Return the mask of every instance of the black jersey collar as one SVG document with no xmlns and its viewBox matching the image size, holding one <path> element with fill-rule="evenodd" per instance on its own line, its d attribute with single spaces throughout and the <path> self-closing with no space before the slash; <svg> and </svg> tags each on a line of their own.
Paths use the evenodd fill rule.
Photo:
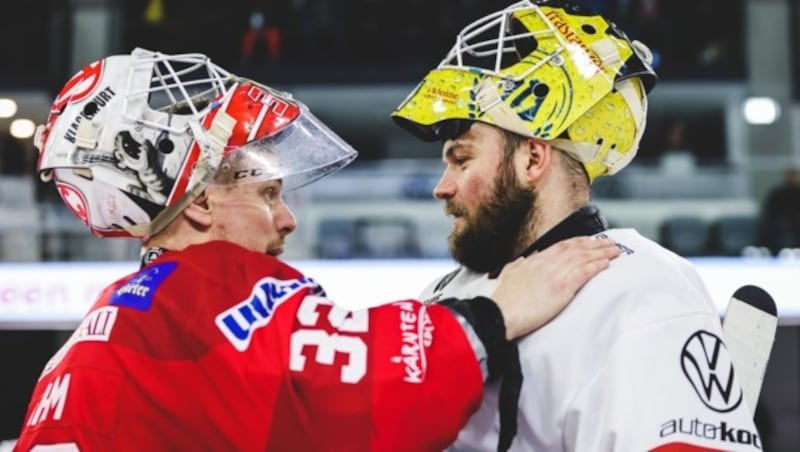
<svg viewBox="0 0 800 452">
<path fill-rule="evenodd" d="M 588 204 L 571 214 L 543 235 L 523 251 L 519 256 L 528 256 L 534 252 L 543 250 L 556 243 L 573 237 L 593 235 L 608 229 L 608 223 L 596 205 L 592 204 Z M 489 277 L 496 277 L 502 269 L 502 267 L 491 272 Z"/>
</svg>

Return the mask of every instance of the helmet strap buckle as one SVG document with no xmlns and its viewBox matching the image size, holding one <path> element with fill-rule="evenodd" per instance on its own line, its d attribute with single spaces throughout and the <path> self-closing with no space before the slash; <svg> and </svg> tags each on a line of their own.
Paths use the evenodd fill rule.
<svg viewBox="0 0 800 452">
<path fill-rule="evenodd" d="M 77 128 L 75 142 L 77 147 L 93 150 L 97 148 L 97 139 L 100 129 L 100 123 L 84 118 L 79 123 Z"/>
</svg>

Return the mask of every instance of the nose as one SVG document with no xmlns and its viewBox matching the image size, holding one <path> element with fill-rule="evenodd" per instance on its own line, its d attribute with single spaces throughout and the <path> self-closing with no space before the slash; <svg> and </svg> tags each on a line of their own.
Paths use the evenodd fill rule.
<svg viewBox="0 0 800 452">
<path fill-rule="evenodd" d="M 274 213 L 274 220 L 276 228 L 282 236 L 286 236 L 296 230 L 297 222 L 293 212 L 282 198 L 281 201 Z"/>
<path fill-rule="evenodd" d="M 453 197 L 455 193 L 456 187 L 452 180 L 448 176 L 447 170 L 445 171 L 439 181 L 436 185 L 433 190 L 433 196 L 437 199 L 441 200 L 445 200 L 449 199 Z"/>
</svg>

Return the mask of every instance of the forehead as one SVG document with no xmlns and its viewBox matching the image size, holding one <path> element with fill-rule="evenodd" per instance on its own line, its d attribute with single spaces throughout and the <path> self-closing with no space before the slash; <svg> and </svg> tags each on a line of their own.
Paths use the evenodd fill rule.
<svg viewBox="0 0 800 452">
<path fill-rule="evenodd" d="M 469 149 L 473 152 L 491 152 L 502 149 L 503 141 L 503 136 L 500 130 L 493 126 L 479 122 L 475 122 L 468 130 L 456 138 L 445 141 L 443 148 L 444 156 L 446 156 L 457 149 L 461 150 L 465 149 Z"/>
</svg>

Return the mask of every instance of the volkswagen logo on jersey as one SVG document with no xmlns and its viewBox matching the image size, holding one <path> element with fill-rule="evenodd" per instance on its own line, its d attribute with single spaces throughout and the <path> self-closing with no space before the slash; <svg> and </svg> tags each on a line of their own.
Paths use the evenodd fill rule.
<svg viewBox="0 0 800 452">
<path fill-rule="evenodd" d="M 684 373 L 700 399 L 708 408 L 721 413 L 729 412 L 737 408 L 742 401 L 743 395 L 741 388 L 734 385 L 735 382 L 733 364 L 722 340 L 716 335 L 708 331 L 700 330 L 691 335 L 685 344 L 681 354 L 681 365 Z"/>
</svg>

